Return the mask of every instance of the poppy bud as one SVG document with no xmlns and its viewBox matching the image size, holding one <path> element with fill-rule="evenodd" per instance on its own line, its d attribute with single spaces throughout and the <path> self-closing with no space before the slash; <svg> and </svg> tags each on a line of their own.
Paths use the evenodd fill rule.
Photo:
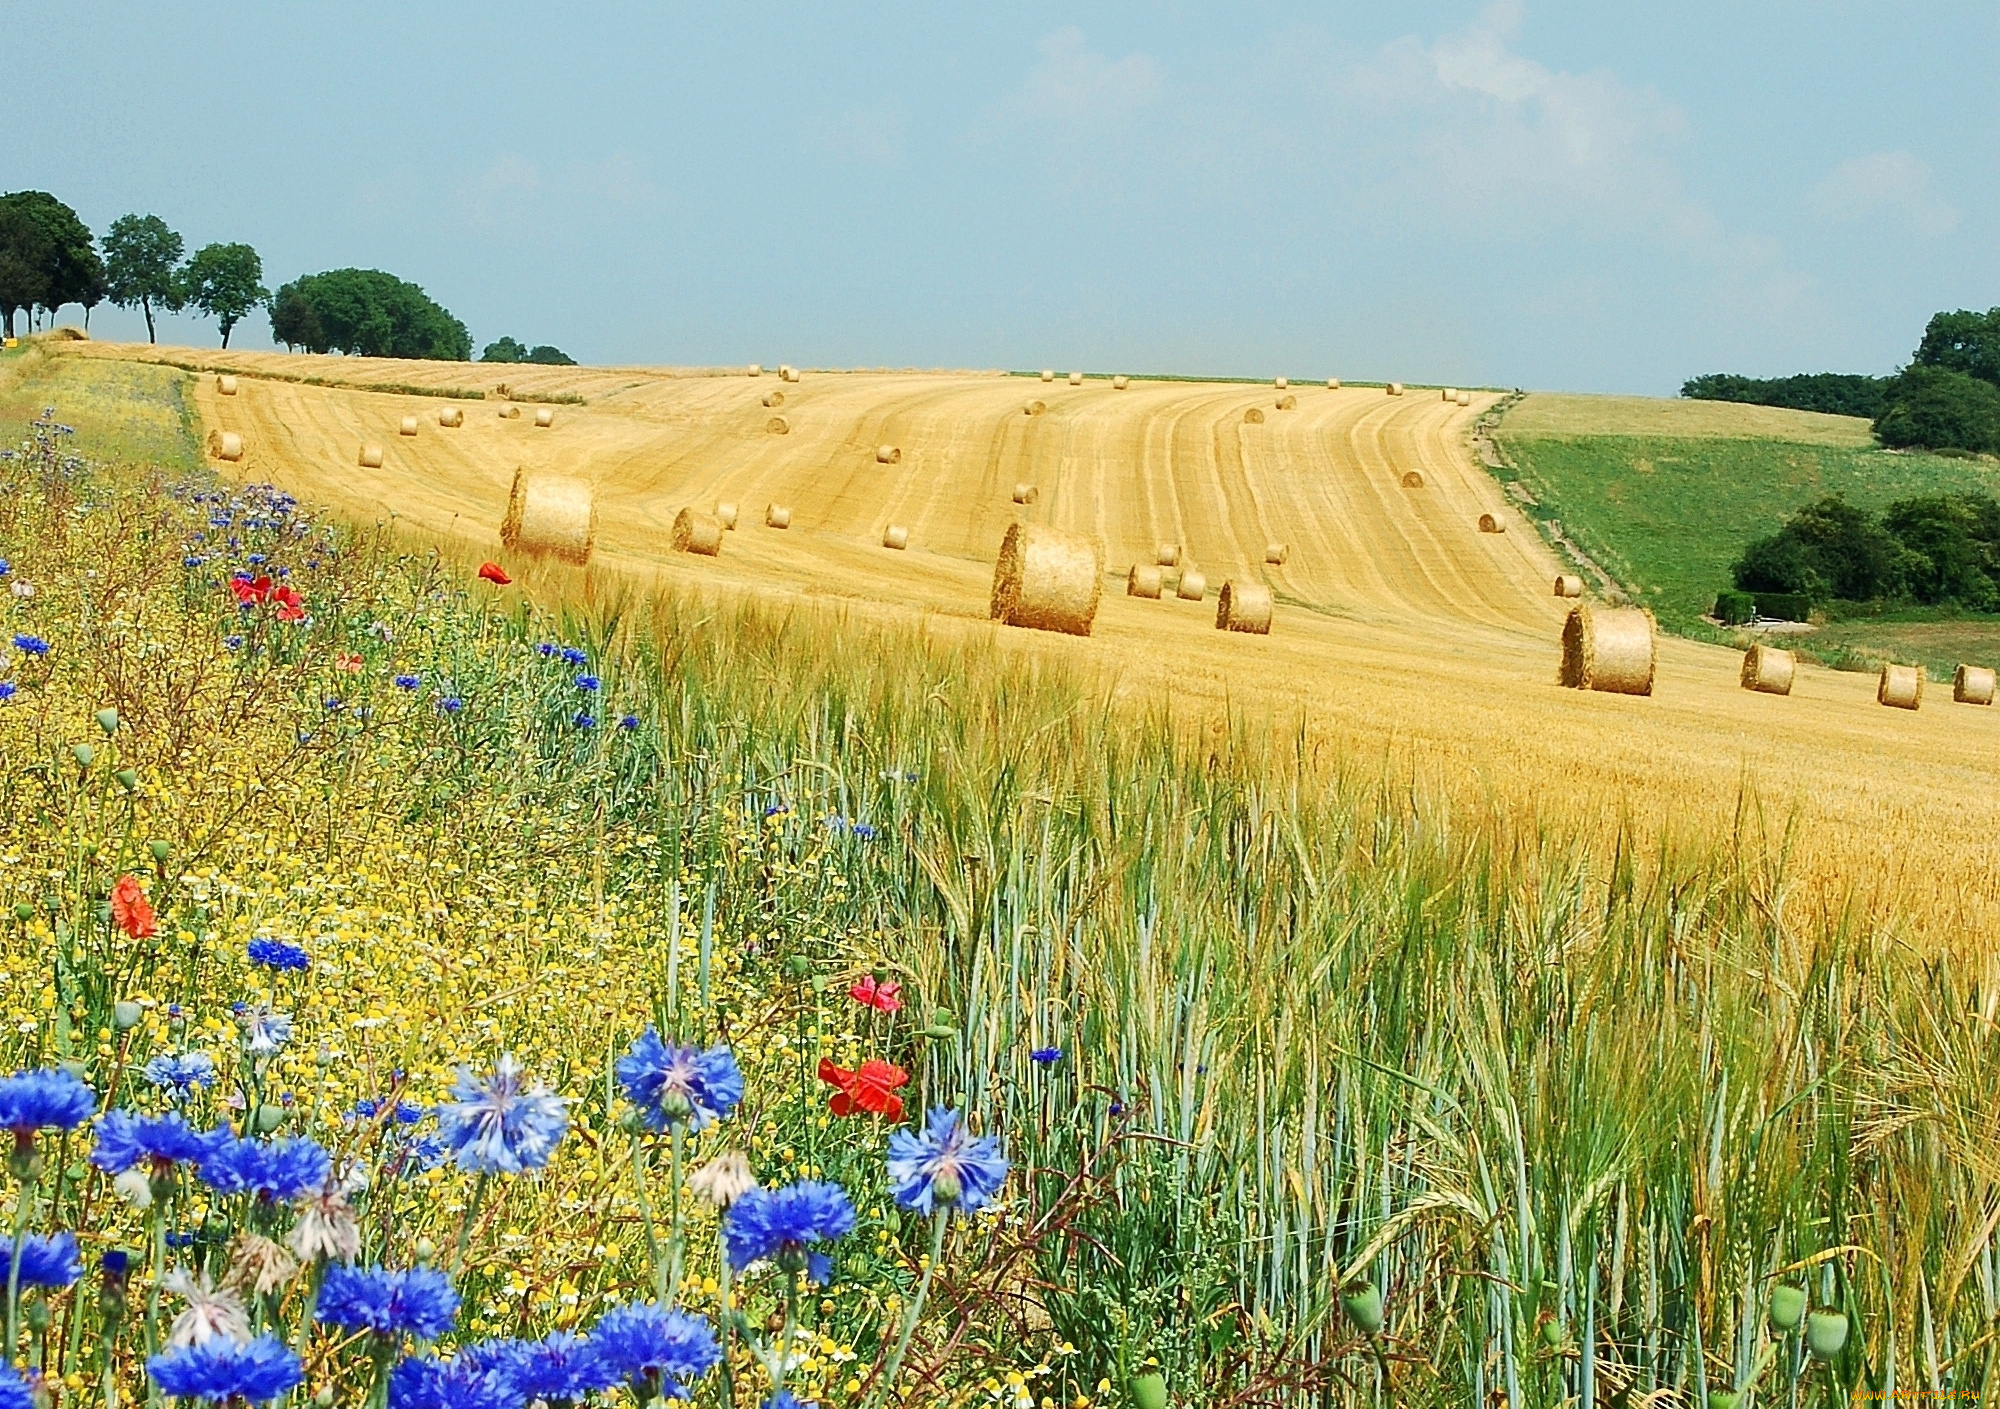
<svg viewBox="0 0 2000 1409">
<path fill-rule="evenodd" d="M 1828 1363 L 1836 1357 L 1844 1346 L 1849 1332 L 1848 1318 L 1837 1310 L 1811 1312 L 1806 1319 L 1806 1340 L 1808 1348 L 1815 1358 Z"/>
<path fill-rule="evenodd" d="M 1769 1293 L 1767 1315 L 1772 1326 L 1782 1332 L 1789 1332 L 1797 1329 L 1803 1317 L 1807 1300 L 1805 1291 L 1797 1287 L 1780 1284 L 1772 1287 Z"/>
<path fill-rule="evenodd" d="M 811 968 L 810 962 L 802 955 L 795 954 L 788 957 L 786 961 L 786 969 L 795 979 L 804 979 L 810 974 Z"/>
<path fill-rule="evenodd" d="M 954 1038 L 958 1035 L 955 1028 L 945 1025 L 933 1025 L 923 1030 L 923 1036 L 936 1040 L 948 1040 Z"/>
<path fill-rule="evenodd" d="M 1165 1409 L 1168 1402 L 1167 1387 L 1163 1376 L 1156 1371 L 1133 1377 L 1129 1385 L 1130 1397 L 1135 1409 Z"/>
<path fill-rule="evenodd" d="M 156 863 L 164 866 L 171 856 L 171 847 L 168 842 L 161 840 L 155 840 L 149 843 L 149 852 Z"/>
<path fill-rule="evenodd" d="M 269 1134 L 278 1129 L 284 1122 L 286 1113 L 280 1105 L 263 1104 L 258 1107 L 255 1122 L 258 1133 Z"/>
<path fill-rule="evenodd" d="M 415 1251 L 416 1259 L 420 1265 L 429 1265 L 435 1256 L 435 1246 L 429 1238 L 423 1238 L 418 1241 Z"/>
<path fill-rule="evenodd" d="M 114 1026 L 120 1031 L 126 1031 L 137 1025 L 142 1018 L 143 1010 L 139 1003 L 127 1000 L 121 1000 L 113 1004 L 113 1016 Z"/>
<path fill-rule="evenodd" d="M 811 987 L 816 994 L 823 994 L 828 986 L 827 981 L 824 975 L 814 974 L 811 980 Z"/>
<path fill-rule="evenodd" d="M 107 737 L 115 733 L 119 725 L 119 716 L 116 710 L 112 708 L 107 708 L 96 712 L 95 719 L 99 726 Z"/>
<path fill-rule="evenodd" d="M 35 911 L 34 906 L 28 902 L 18 902 L 14 908 L 14 912 L 17 920 L 25 922 L 33 918 Z"/>
<path fill-rule="evenodd" d="M 128 768 L 117 771 L 114 776 L 121 786 L 129 793 L 136 791 L 138 784 L 138 776 L 135 770 Z"/>
<path fill-rule="evenodd" d="M 1741 1391 L 1733 1390 L 1710 1390 L 1707 1394 L 1706 1401 L 1709 1409 L 1738 1409 L 1743 1396 Z"/>
<path fill-rule="evenodd" d="M 81 768 L 88 769 L 91 765 L 95 756 L 93 748 L 86 744 L 78 744 L 72 748 L 73 757 Z"/>
<path fill-rule="evenodd" d="M 1372 1283 L 1358 1279 L 1343 1290 L 1341 1299 L 1343 1308 L 1350 1319 L 1361 1332 L 1372 1337 L 1380 1333 L 1384 1320 L 1384 1309 L 1381 1291 Z"/>
<path fill-rule="evenodd" d="M 1565 1328 L 1560 1320 L 1548 1312 L 1543 1312 L 1539 1318 L 1538 1325 L 1540 1336 L 1545 1346 L 1552 1350 L 1560 1348 L 1565 1338 Z"/>
</svg>

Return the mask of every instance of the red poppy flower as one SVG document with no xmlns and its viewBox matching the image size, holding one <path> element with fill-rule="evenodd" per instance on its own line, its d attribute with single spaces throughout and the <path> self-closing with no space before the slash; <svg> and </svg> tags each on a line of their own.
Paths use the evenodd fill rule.
<svg viewBox="0 0 2000 1409">
<path fill-rule="evenodd" d="M 336 668 L 345 673 L 356 674 L 360 673 L 363 667 L 363 657 L 357 653 L 342 653 L 336 657 Z"/>
<path fill-rule="evenodd" d="M 837 1088 L 829 1103 L 833 1115 L 845 1117 L 864 1112 L 883 1116 L 893 1123 L 902 1120 L 903 1102 L 894 1089 L 906 1085 L 909 1079 L 905 1071 L 881 1059 L 868 1059 L 857 1070 L 849 1071 L 822 1057 L 817 1072 L 822 1081 Z"/>
<path fill-rule="evenodd" d="M 879 981 L 871 975 L 863 978 L 849 989 L 849 996 L 856 1002 L 891 1014 L 902 1007 L 899 982 L 892 980 Z"/>
<path fill-rule="evenodd" d="M 268 576 L 253 577 L 246 575 L 233 576 L 229 585 L 240 603 L 261 603 L 269 600 L 273 589 L 272 579 Z"/>
<path fill-rule="evenodd" d="M 280 586 L 274 590 L 271 600 L 278 604 L 277 619 L 282 622 L 296 622 L 304 620 L 306 614 L 301 599 L 295 590 L 288 586 Z"/>
<path fill-rule="evenodd" d="M 505 570 L 497 563 L 489 561 L 482 564 L 478 571 L 478 578 L 499 585 L 509 585 L 512 580 Z"/>
<path fill-rule="evenodd" d="M 157 933 L 157 918 L 137 878 L 129 874 L 122 877 L 115 885 L 110 896 L 112 917 L 115 924 L 133 938 L 147 938 Z"/>
</svg>

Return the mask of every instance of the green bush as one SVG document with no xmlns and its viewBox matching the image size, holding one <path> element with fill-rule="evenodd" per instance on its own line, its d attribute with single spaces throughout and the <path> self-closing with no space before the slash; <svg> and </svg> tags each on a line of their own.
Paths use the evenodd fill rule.
<svg viewBox="0 0 2000 1409">
<path fill-rule="evenodd" d="M 500 363 L 573 366 L 577 363 L 560 349 L 550 345 L 537 345 L 531 348 L 508 335 L 487 345 L 482 352 L 479 361 L 489 363 Z"/>
<path fill-rule="evenodd" d="M 2000 388 L 1968 373 L 1941 367 L 1913 366 L 1905 370 L 1893 383 L 1888 407 L 1875 422 L 1875 432 L 1884 445 L 1893 448 L 1955 449 L 1983 453 L 2000 453 Z"/>
<path fill-rule="evenodd" d="M 1748 623 L 1756 613 L 1756 599 L 1752 594 L 1733 589 L 1726 589 L 1718 594 L 1712 614 L 1726 625 L 1740 625 Z"/>
<path fill-rule="evenodd" d="M 2000 502 L 1986 494 L 1921 495 L 1892 502 L 1878 517 L 1836 495 L 1805 506 L 1774 534 L 1751 543 L 1733 569 L 1736 589 L 1755 595 L 1759 615 L 1803 617 L 1811 607 L 1834 601 L 1857 602 L 1904 601 L 1983 612 L 2000 611 Z"/>
<path fill-rule="evenodd" d="M 378 270 L 342 269 L 304 276 L 280 288 L 270 307 L 274 339 L 318 354 L 336 350 L 353 355 L 460 361 L 471 360 L 471 337 L 465 325 L 413 284 Z"/>
<path fill-rule="evenodd" d="M 1754 615 L 1767 619 L 1804 622 L 1808 620 L 1816 604 L 1809 597 L 1799 594 L 1775 593 L 1754 593 Z"/>
</svg>

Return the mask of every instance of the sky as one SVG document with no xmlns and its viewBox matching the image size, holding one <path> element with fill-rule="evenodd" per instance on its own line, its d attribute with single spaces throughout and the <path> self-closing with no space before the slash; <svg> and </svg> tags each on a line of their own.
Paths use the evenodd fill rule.
<svg viewBox="0 0 2000 1409">
<path fill-rule="evenodd" d="M 0 190 L 48 189 L 100 232 L 124 212 L 158 213 L 194 246 L 246 240 L 261 252 L 268 286 L 327 267 L 380 267 L 415 282 L 469 324 L 476 348 L 504 334 L 598 363 L 1045 368 L 1450 383 L 1666 395 L 1699 372 L 1893 371 L 1937 309 L 2000 306 L 2000 3 L 1689 0 L 1650 6 L 1522 0 L 1462 3 L 727 6 L 676 4 L 86 4 L 7 0 L 14 53 L 0 135 Z M 138 313 L 98 308 L 96 336 L 144 337 Z M 169 317 L 162 340 L 213 344 L 213 323 Z M 233 345 L 269 346 L 261 312 L 237 328 Z"/>
</svg>

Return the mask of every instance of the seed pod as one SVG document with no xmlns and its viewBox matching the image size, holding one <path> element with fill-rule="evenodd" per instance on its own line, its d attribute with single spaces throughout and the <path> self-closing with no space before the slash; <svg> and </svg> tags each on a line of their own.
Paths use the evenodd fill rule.
<svg viewBox="0 0 2000 1409">
<path fill-rule="evenodd" d="M 957 1030 L 953 1027 L 940 1024 L 935 1024 L 923 1029 L 923 1036 L 937 1040 L 947 1040 L 957 1036 Z"/>
<path fill-rule="evenodd" d="M 1341 1300 L 1344 1311 L 1359 1330 L 1371 1337 L 1380 1334 L 1384 1321 L 1384 1307 L 1381 1292 L 1372 1282 L 1356 1281 L 1343 1290 Z"/>
<path fill-rule="evenodd" d="M 161 840 L 155 840 L 149 843 L 149 852 L 156 863 L 163 865 L 168 861 L 171 855 L 171 847 L 168 842 Z"/>
<path fill-rule="evenodd" d="M 113 1011 L 114 1026 L 120 1031 L 126 1031 L 136 1026 L 142 1020 L 143 1010 L 139 1003 L 127 1000 L 114 1002 Z"/>
<path fill-rule="evenodd" d="M 34 917 L 35 909 L 30 902 L 18 902 L 14 908 L 15 918 L 24 923 Z"/>
<path fill-rule="evenodd" d="M 128 793 L 136 791 L 138 784 L 138 776 L 135 770 L 128 768 L 118 770 L 114 776 L 119 783 Z"/>
<path fill-rule="evenodd" d="M 80 767 L 86 769 L 90 767 L 95 758 L 94 749 L 88 744 L 78 744 L 72 748 L 73 757 Z"/>
<path fill-rule="evenodd" d="M 283 1107 L 264 1103 L 257 1108 L 255 1123 L 259 1133 L 269 1134 L 277 1130 L 284 1122 L 287 1114 Z"/>
<path fill-rule="evenodd" d="M 1560 1319 L 1548 1312 L 1543 1312 L 1538 1319 L 1538 1328 L 1540 1337 L 1546 1347 L 1552 1350 L 1559 1349 L 1566 1338 L 1564 1325 Z"/>
<path fill-rule="evenodd" d="M 1167 1388 L 1163 1375 L 1157 1372 L 1150 1372 L 1133 1378 L 1129 1385 L 1130 1398 L 1136 1409 L 1166 1409 L 1168 1401 Z"/>
<path fill-rule="evenodd" d="M 1743 1397 L 1742 1391 L 1732 1390 L 1709 1390 L 1706 1397 L 1708 1409 L 1737 1409 Z"/>
<path fill-rule="evenodd" d="M 1811 1312 L 1806 1319 L 1806 1343 L 1811 1353 L 1822 1362 L 1829 1362 L 1839 1354 L 1848 1337 L 1849 1323 L 1844 1313 L 1834 1310 Z"/>
<path fill-rule="evenodd" d="M 119 716 L 116 710 L 112 708 L 107 708 L 97 712 L 95 716 L 96 721 L 107 737 L 115 733 L 119 724 Z"/>
<path fill-rule="evenodd" d="M 1771 1288 L 1768 1300 L 1767 1313 L 1770 1324 L 1780 1332 L 1790 1332 L 1797 1329 L 1804 1315 L 1807 1299 L 1805 1291 L 1800 1288 L 1779 1283 Z"/>
</svg>

